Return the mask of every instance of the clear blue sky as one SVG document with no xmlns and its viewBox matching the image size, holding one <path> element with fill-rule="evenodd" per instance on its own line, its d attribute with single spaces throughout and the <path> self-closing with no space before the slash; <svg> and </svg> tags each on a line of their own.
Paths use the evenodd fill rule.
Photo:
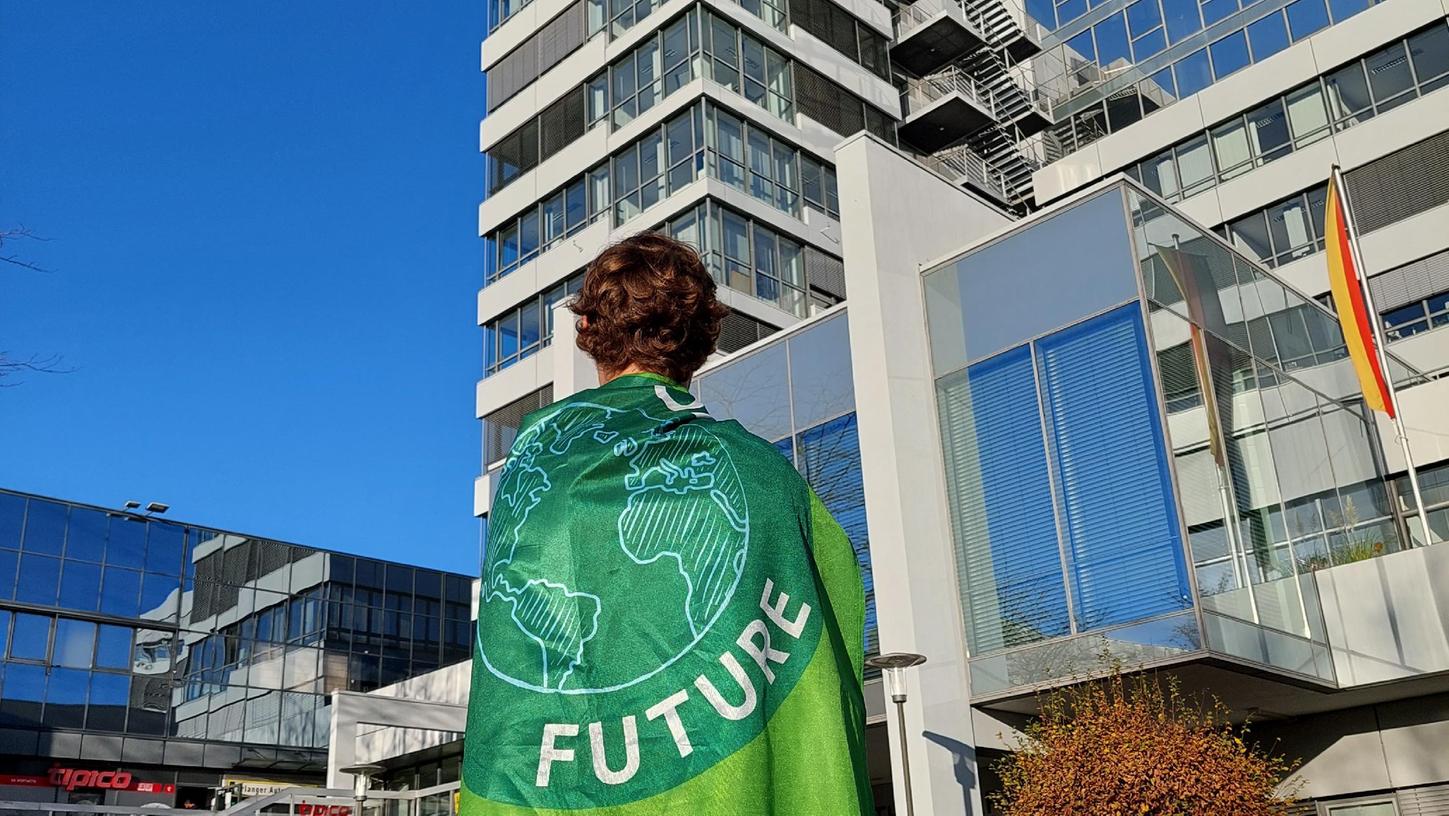
<svg viewBox="0 0 1449 816">
<path fill-rule="evenodd" d="M 483 186 L 477 135 L 485 97 L 477 60 L 485 23 L 483 0 L 198 2 L 194 0 L 0 0 L 0 226 L 23 224 L 51 240 L 12 247 L 53 271 L 40 274 L 0 266 L 0 348 L 14 356 L 58 354 L 72 373 L 25 376 L 21 385 L 0 389 L 0 486 L 113 506 L 129 498 L 169 502 L 172 517 L 320 546 L 476 574 L 478 526 L 471 514 L 471 485 L 479 467 L 480 430 L 473 416 L 473 389 L 482 364 L 474 304 L 481 276 L 475 211 Z"/>
</svg>

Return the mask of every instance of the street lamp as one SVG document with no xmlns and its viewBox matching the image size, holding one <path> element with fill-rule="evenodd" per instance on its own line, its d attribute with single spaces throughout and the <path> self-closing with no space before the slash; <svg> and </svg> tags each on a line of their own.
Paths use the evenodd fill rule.
<svg viewBox="0 0 1449 816">
<path fill-rule="evenodd" d="M 375 764 L 361 764 L 340 769 L 342 773 L 351 774 L 353 782 L 353 794 L 357 804 L 355 816 L 363 816 L 364 804 L 368 798 L 373 776 L 384 770 L 383 766 Z"/>
<path fill-rule="evenodd" d="M 906 816 L 914 816 L 909 757 L 907 747 L 904 707 L 907 697 L 904 670 L 924 664 L 928 659 L 922 654 L 896 652 L 871 657 L 865 661 L 867 666 L 881 670 L 885 678 L 886 686 L 897 711 L 899 749 L 902 761 L 903 781 L 905 789 Z"/>
</svg>

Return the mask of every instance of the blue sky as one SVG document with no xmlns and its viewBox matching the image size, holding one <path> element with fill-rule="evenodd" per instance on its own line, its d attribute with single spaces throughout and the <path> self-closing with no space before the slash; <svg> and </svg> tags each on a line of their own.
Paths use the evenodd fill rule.
<svg viewBox="0 0 1449 816">
<path fill-rule="evenodd" d="M 70 373 L 26 376 L 17 387 L 0 388 L 0 486 L 113 506 L 129 499 L 167 501 L 173 517 L 302 543 L 476 573 L 478 526 L 471 514 L 471 485 L 481 457 L 472 394 L 481 364 L 474 303 L 481 275 L 475 213 L 483 182 L 476 130 L 483 108 L 483 80 L 477 64 L 485 17 L 482 0 L 248 2 L 0 0 L 0 226 L 23 224 L 50 240 L 13 247 L 51 271 L 41 274 L 0 266 L 0 348 L 14 356 L 59 354 Z"/>
</svg>

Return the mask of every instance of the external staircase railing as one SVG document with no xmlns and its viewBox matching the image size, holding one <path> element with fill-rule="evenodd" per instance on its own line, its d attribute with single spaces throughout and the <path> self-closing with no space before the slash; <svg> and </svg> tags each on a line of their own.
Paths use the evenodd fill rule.
<svg viewBox="0 0 1449 816">
<path fill-rule="evenodd" d="M 902 94 L 902 102 L 908 116 L 925 108 L 937 100 L 954 93 L 959 94 L 973 101 L 994 118 L 999 118 L 994 94 L 985 86 L 959 67 L 954 66 L 922 78 L 909 80 Z"/>
</svg>

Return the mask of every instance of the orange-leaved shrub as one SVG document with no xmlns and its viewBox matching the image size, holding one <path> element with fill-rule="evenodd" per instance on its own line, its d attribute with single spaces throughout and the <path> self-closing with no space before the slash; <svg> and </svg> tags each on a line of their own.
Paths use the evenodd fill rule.
<svg viewBox="0 0 1449 816">
<path fill-rule="evenodd" d="M 1248 741 L 1245 727 L 1231 724 L 1226 707 L 1215 699 L 1193 700 L 1182 693 L 1175 679 L 1139 676 L 1129 680 L 1116 669 L 1107 677 L 1043 694 L 1039 716 L 1025 731 L 1014 752 L 997 763 L 1003 790 L 993 797 L 1004 816 L 1283 816 L 1293 801 L 1278 788 L 1296 765 Z"/>
</svg>

